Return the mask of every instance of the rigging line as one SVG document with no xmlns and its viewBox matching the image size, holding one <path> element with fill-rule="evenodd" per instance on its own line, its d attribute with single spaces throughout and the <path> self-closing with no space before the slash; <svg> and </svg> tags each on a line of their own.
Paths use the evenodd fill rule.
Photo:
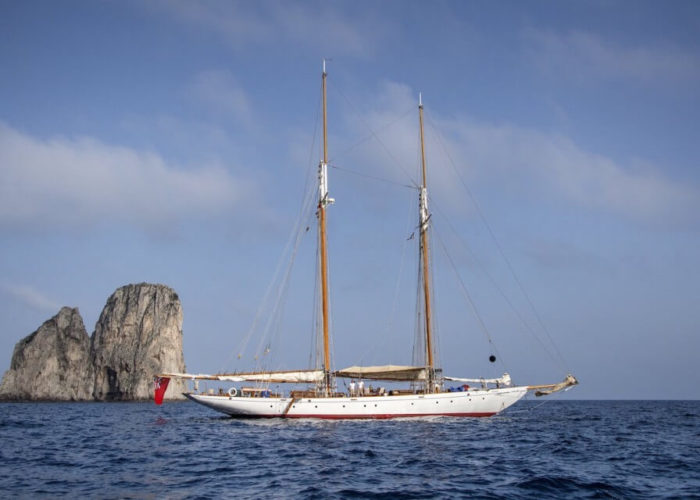
<svg viewBox="0 0 700 500">
<path fill-rule="evenodd" d="M 315 369 L 323 369 L 325 361 L 324 357 L 323 334 L 323 317 L 321 296 L 322 290 L 321 279 L 320 226 L 317 226 L 316 237 L 315 281 L 314 298 L 314 302 L 313 307 L 315 315 L 315 322 L 314 329 L 316 349 Z"/>
<path fill-rule="evenodd" d="M 340 152 L 336 157 L 342 157 L 351 151 L 373 138 L 375 135 L 374 132 L 379 133 L 380 131 L 384 131 L 392 126 L 396 123 L 402 120 L 408 115 L 415 111 L 412 109 L 407 109 L 405 112 L 394 119 L 380 127 L 376 131 L 372 132 L 370 129 L 370 134 L 357 141 L 357 142 Z"/>
<path fill-rule="evenodd" d="M 335 325 L 335 318 L 333 314 L 333 289 L 332 276 L 330 272 L 328 274 L 329 298 L 329 308 L 330 330 L 329 334 L 330 352 L 330 366 L 327 368 L 332 371 L 336 361 L 335 348 L 335 334 L 336 330 Z M 330 260 L 328 263 L 330 269 Z M 334 376 L 332 380 L 335 380 Z"/>
<path fill-rule="evenodd" d="M 508 414 L 521 413 L 527 413 L 533 411 L 537 409 L 548 402 L 549 402 L 549 400 L 545 400 L 543 401 L 537 405 L 531 408 L 527 408 L 518 410 L 510 410 L 507 412 Z"/>
<path fill-rule="evenodd" d="M 566 370 L 566 367 L 562 365 L 560 361 L 553 355 L 548 347 L 539 337 L 531 326 L 523 317 L 505 293 L 499 286 L 491 274 L 485 268 L 466 242 L 449 221 L 447 217 L 436 202 L 431 198 L 430 200 L 433 207 L 442 218 L 453 233 L 462 244 L 472 258 L 494 287 L 499 293 L 525 328 L 533 337 L 552 360 L 559 365 L 560 368 Z"/>
<path fill-rule="evenodd" d="M 530 408 L 526 408 L 518 410 L 509 410 L 508 413 L 521 413 L 534 411 L 543 405 L 552 401 L 554 401 L 562 397 L 568 389 L 563 391 L 559 391 L 555 393 L 547 395 L 543 401 L 535 406 Z M 531 397 L 529 392 L 524 399 L 530 402 L 537 401 Z"/>
<path fill-rule="evenodd" d="M 309 208 L 313 199 L 314 191 L 310 189 L 303 204 L 306 208 L 303 208 L 301 213 L 294 225 L 289 237 L 288 241 L 281 255 L 271 281 L 257 310 L 254 320 L 237 350 L 233 352 L 226 363 L 228 364 L 233 357 L 238 353 L 240 356 L 246 350 L 247 346 L 261 319 L 264 309 L 270 306 L 275 311 L 279 305 L 280 293 L 277 294 L 277 300 L 273 301 L 272 296 L 274 289 L 277 284 L 283 284 L 287 280 L 297 252 L 302 236 L 306 233 L 302 229 L 304 226 L 304 221 L 308 221 L 310 215 L 304 216 L 304 212 L 311 212 Z M 291 250 L 290 260 L 287 266 L 287 270 L 282 274 L 285 255 L 290 254 Z M 263 335 L 261 335 L 261 342 L 266 338 L 266 334 L 269 330 L 269 319 L 267 325 L 263 330 Z M 286 276 L 281 280 L 281 276 Z M 261 346 L 258 346 L 258 352 Z"/>
<path fill-rule="evenodd" d="M 425 366 L 427 363 L 426 346 L 425 323 L 423 319 L 424 303 L 424 277 L 422 271 L 422 258 L 421 243 L 414 246 L 415 250 L 416 280 L 414 319 L 414 336 L 412 356 L 413 364 L 417 366 L 421 365 Z M 417 177 L 421 179 L 421 152 L 419 142 L 415 150 L 416 157 L 414 162 Z M 408 238 L 413 238 L 416 231 Z M 419 230 L 420 224 L 414 229 Z M 420 242 L 420 236 L 416 239 Z"/>
<path fill-rule="evenodd" d="M 348 103 L 358 116 L 363 124 L 368 130 L 373 138 L 375 138 L 385 152 L 404 173 L 408 178 L 415 188 L 420 188 L 420 186 L 413 178 L 399 160 L 394 156 L 386 145 L 369 125 L 352 101 L 342 92 L 338 86 L 332 85 L 338 92 Z M 408 110 L 407 112 L 404 114 L 408 114 Z"/>
<path fill-rule="evenodd" d="M 406 258 L 406 249 L 408 246 L 408 239 L 404 238 L 403 239 L 401 250 L 401 255 L 398 274 L 393 296 L 391 311 L 389 315 L 382 340 L 376 345 L 370 345 L 359 359 L 358 364 L 362 365 L 364 360 L 370 352 L 375 352 L 385 347 L 390 338 L 391 331 L 394 325 L 395 316 L 400 292 L 404 266 Z M 412 223 L 413 207 L 411 206 L 409 213 L 409 219 L 408 228 L 412 227 Z"/>
<path fill-rule="evenodd" d="M 286 293 L 290 273 L 293 266 L 301 237 L 304 234 L 300 227 L 296 232 L 293 248 L 288 262 L 283 274 L 274 300 L 272 304 L 272 309 L 265 323 L 255 354 L 260 356 L 262 347 L 269 339 L 268 338 L 276 320 L 281 306 L 281 302 Z"/>
<path fill-rule="evenodd" d="M 423 284 L 423 279 L 421 270 L 420 251 L 418 248 L 416 258 L 417 267 L 416 269 L 417 277 L 416 284 L 414 314 L 414 338 L 412 356 L 413 364 L 416 366 L 426 364 L 425 355 L 425 340 L 422 327 L 422 308 L 423 301 L 421 291 Z"/>
<path fill-rule="evenodd" d="M 559 350 L 533 303 L 521 282 L 510 261 L 507 257 L 486 218 L 479 204 L 461 175 L 445 144 L 441 133 L 434 125 L 431 118 L 429 116 L 428 119 L 449 161 L 449 162 L 475 207 L 480 218 L 494 242 L 499 253 L 504 260 L 519 289 L 524 296 L 535 316 L 540 326 L 547 336 L 552 346 L 562 362 L 564 366 L 569 366 L 566 360 Z"/>
<path fill-rule="evenodd" d="M 305 180 L 304 193 L 309 193 L 307 191 L 310 180 L 313 176 L 312 174 L 314 166 L 313 157 L 314 146 L 318 137 L 318 132 L 320 121 L 322 97 L 321 84 L 319 87 L 318 97 L 314 122 L 314 131 L 312 137 L 312 141 L 309 149 L 309 153 L 307 163 L 307 176 Z M 302 196 L 302 210 L 306 200 Z"/>
<path fill-rule="evenodd" d="M 267 343 L 266 350 L 276 343 L 280 335 L 280 327 L 281 319 L 284 313 L 284 306 L 288 292 L 290 276 L 299 247 L 300 241 L 305 233 L 303 229 L 309 222 L 313 212 L 311 208 L 314 202 L 315 190 L 309 190 L 310 180 L 313 176 L 313 152 L 317 137 L 319 126 L 321 110 L 321 93 L 319 88 L 312 139 L 307 162 L 308 168 L 303 192 L 308 194 L 302 198 L 299 217 L 294 225 L 296 236 L 294 247 L 289 261 L 270 315 L 261 336 L 256 354 L 262 360 L 265 353 L 261 352 L 262 346 Z"/>
<path fill-rule="evenodd" d="M 442 249 L 456 276 L 462 291 L 478 321 L 479 325 L 486 336 L 489 343 L 494 349 L 498 357 L 506 368 L 507 369 L 506 365 L 497 347 L 493 341 L 491 336 L 482 318 L 477 309 L 475 304 L 464 283 L 442 239 L 437 232 L 438 231 L 432 230 L 436 235 Z"/>
<path fill-rule="evenodd" d="M 284 248 L 272 279 L 268 287 L 258 308 L 252 324 L 238 348 L 233 351 L 225 362 L 226 367 L 237 354 L 240 356 L 246 348 L 259 321 L 263 310 L 268 304 L 272 291 L 280 273 L 283 260 L 283 256 L 287 253 L 296 233 L 298 239 L 298 236 L 304 226 L 301 222 L 308 209 L 307 207 L 313 198 L 314 190 L 309 190 L 310 174 L 313 170 L 312 156 L 318 132 L 320 117 L 321 92 L 319 90 L 314 123 L 314 130 L 309 151 L 307 174 L 303 192 L 306 194 L 302 197 L 299 217 L 294 225 L 287 243 Z"/>
<path fill-rule="evenodd" d="M 380 177 L 362 173 L 355 170 L 350 169 L 333 164 L 329 164 L 330 167 L 336 170 L 349 173 L 356 176 L 363 177 L 383 182 L 394 185 L 411 189 L 415 190 L 418 189 L 416 186 L 400 183 L 395 181 Z"/>
<path fill-rule="evenodd" d="M 430 317 L 431 329 L 432 333 L 431 338 L 431 348 L 433 360 L 433 366 L 441 367 L 440 360 L 440 328 L 439 324 L 440 316 L 438 313 L 440 301 L 439 297 L 440 287 L 436 282 L 439 278 L 435 270 L 435 257 L 436 253 L 434 250 L 429 252 L 428 261 L 429 277 L 428 285 L 430 290 L 430 305 L 433 312 Z M 435 249 L 434 235 L 435 231 L 434 225 L 430 222 L 432 217 L 430 213 L 426 220 L 430 230 L 427 233 L 429 248 Z M 419 263 L 422 258 L 421 244 L 419 247 Z M 416 230 L 420 233 L 420 223 Z M 424 288 L 421 293 L 424 298 Z"/>
<path fill-rule="evenodd" d="M 256 353 L 261 359 L 265 356 L 262 351 L 263 345 L 267 344 L 268 347 L 277 341 L 280 333 L 279 323 L 283 314 L 285 301 L 288 294 L 289 284 L 291 273 L 300 244 L 301 239 L 305 233 L 302 229 L 305 224 L 300 224 L 296 237 L 294 247 L 279 289 L 273 307 L 260 339 Z"/>
<path fill-rule="evenodd" d="M 320 341 L 320 329 L 319 322 L 320 324 L 319 297 L 320 280 L 318 267 L 319 255 L 318 245 L 317 244 L 315 259 L 314 289 L 313 293 L 312 310 L 312 318 L 310 331 L 311 333 L 311 344 L 309 354 L 308 366 L 317 369 L 321 367 L 317 364 L 320 358 L 320 349 L 319 345 Z"/>
<path fill-rule="evenodd" d="M 441 288 L 439 284 L 440 277 L 435 270 L 435 264 L 436 252 L 431 252 L 429 257 L 430 277 L 430 284 L 432 292 L 432 304 L 434 312 L 432 315 L 432 327 L 434 334 L 432 339 L 434 366 L 442 366 L 441 361 L 441 340 L 440 315 L 437 313 L 440 302 L 441 292 Z M 435 225 L 431 223 L 430 227 L 432 230 L 428 233 L 430 247 L 435 249 Z M 430 214 L 427 221 L 431 220 Z"/>
</svg>

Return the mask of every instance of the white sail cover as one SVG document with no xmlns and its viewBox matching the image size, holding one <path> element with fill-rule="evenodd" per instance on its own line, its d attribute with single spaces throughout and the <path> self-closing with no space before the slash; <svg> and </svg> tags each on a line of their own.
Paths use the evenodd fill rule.
<svg viewBox="0 0 700 500">
<path fill-rule="evenodd" d="M 412 381 L 419 380 L 427 380 L 425 367 L 392 365 L 382 365 L 380 366 L 352 366 L 335 372 L 336 377 L 349 378 L 359 378 L 377 380 Z"/>
<path fill-rule="evenodd" d="M 481 378 L 477 379 L 469 378 L 462 378 L 445 376 L 443 380 L 460 382 L 475 383 L 487 384 L 489 383 L 493 384 L 497 384 L 501 386 L 510 386 L 512 382 L 510 375 L 508 373 L 504 373 L 503 377 L 497 378 L 487 379 Z"/>
<path fill-rule="evenodd" d="M 319 370 L 297 370 L 293 371 L 253 372 L 247 372 L 228 374 L 214 374 L 212 375 L 206 374 L 172 373 L 160 374 L 161 377 L 177 378 L 195 380 L 213 380 L 235 382 L 258 382 L 281 383 L 316 383 L 323 380 L 323 371 Z"/>
</svg>

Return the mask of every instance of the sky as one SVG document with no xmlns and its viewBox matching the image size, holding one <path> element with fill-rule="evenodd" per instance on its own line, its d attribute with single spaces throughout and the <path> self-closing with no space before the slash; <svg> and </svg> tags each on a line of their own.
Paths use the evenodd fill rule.
<svg viewBox="0 0 700 500">
<path fill-rule="evenodd" d="M 308 367 L 314 350 L 315 234 L 313 210 L 299 214 L 314 181 L 319 158 L 319 108 L 322 59 L 327 58 L 330 175 L 329 240 L 334 365 L 411 363 L 415 328 L 417 191 L 419 156 L 417 100 L 423 94 L 439 353 L 446 374 L 465 377 L 496 376 L 507 370 L 518 384 L 557 382 L 571 371 L 582 384 L 561 397 L 572 399 L 699 399 L 700 333 L 700 4 L 690 1 L 525 2 L 437 1 L 226 2 L 194 1 L 0 1 L 0 371 L 8 370 L 14 345 L 65 306 L 78 307 L 90 333 L 109 295 L 119 286 L 142 282 L 164 283 L 177 291 L 183 303 L 185 361 L 191 373 L 246 368 L 260 362 L 283 369 Z M 284 300 L 275 308 L 280 283 Z"/>
</svg>

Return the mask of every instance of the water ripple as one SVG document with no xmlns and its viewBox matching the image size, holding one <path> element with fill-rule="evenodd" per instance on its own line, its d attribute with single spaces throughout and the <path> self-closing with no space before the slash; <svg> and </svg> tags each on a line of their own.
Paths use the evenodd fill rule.
<svg viewBox="0 0 700 500">
<path fill-rule="evenodd" d="M 517 405 L 512 412 L 489 419 L 460 419 L 438 418 L 394 421 L 236 420 L 223 417 L 190 403 L 167 404 L 162 407 L 139 403 L 89 404 L 71 403 L 0 404 L 0 491 L 11 497 L 164 498 L 485 498 L 623 498 L 664 497 L 700 498 L 700 402 L 555 402 L 536 408 L 529 401 Z"/>
</svg>

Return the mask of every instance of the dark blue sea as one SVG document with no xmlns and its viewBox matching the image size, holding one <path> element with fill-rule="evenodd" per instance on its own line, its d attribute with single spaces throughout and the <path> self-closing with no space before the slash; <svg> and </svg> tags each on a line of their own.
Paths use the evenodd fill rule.
<svg viewBox="0 0 700 500">
<path fill-rule="evenodd" d="M 376 421 L 340 421 L 232 420 L 193 403 L 167 403 L 160 408 L 150 403 L 0 403 L 0 494 L 7 498 L 78 498 L 568 498 L 700 498 L 700 401 L 550 401 L 524 401 L 499 416 L 482 419 L 447 419 Z"/>
</svg>

